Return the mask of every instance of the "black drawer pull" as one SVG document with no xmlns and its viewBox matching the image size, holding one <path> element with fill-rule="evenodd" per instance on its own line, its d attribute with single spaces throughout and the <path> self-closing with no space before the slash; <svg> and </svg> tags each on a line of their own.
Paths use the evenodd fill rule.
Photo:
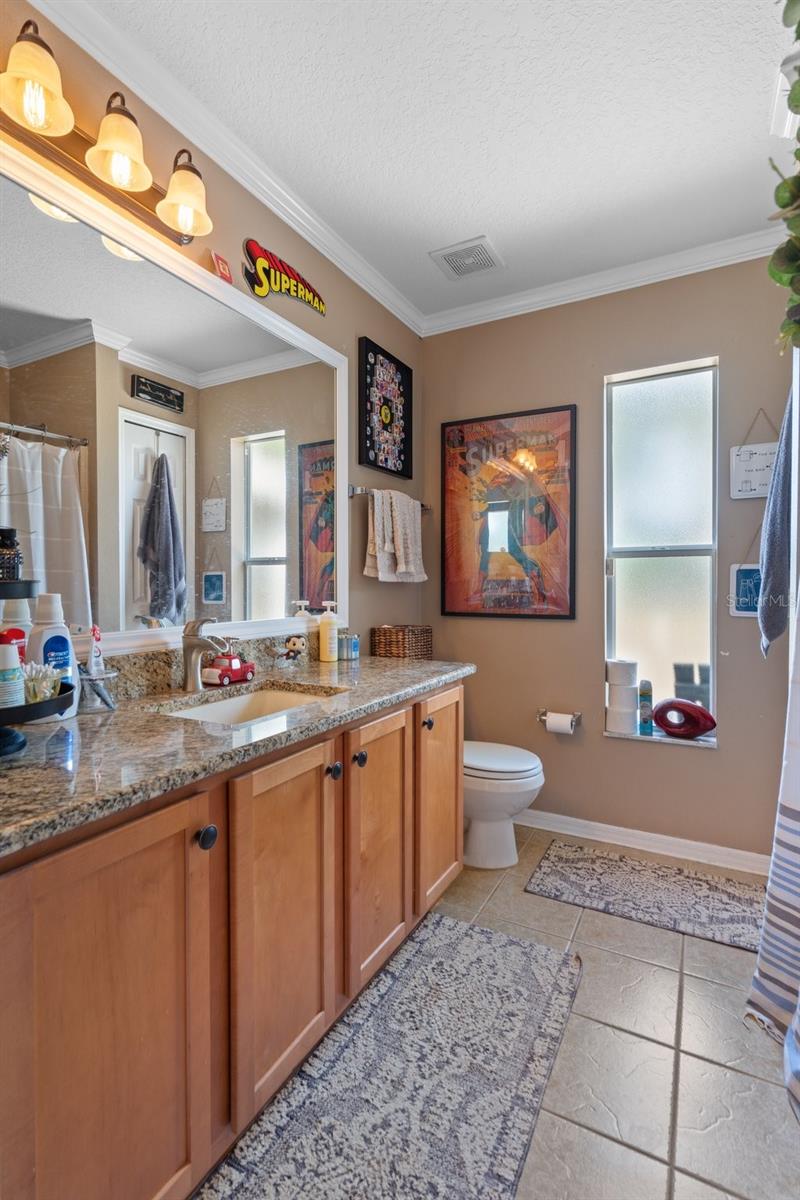
<svg viewBox="0 0 800 1200">
<path fill-rule="evenodd" d="M 368 758 L 368 753 L 366 750 L 362 750 L 353 755 L 353 761 L 359 768 L 363 768 L 367 764 Z"/>
<path fill-rule="evenodd" d="M 429 717 L 422 721 L 422 726 L 429 730 L 433 729 L 435 723 L 433 717 Z"/>
<path fill-rule="evenodd" d="M 343 776 L 343 764 L 339 761 L 337 761 L 326 767 L 325 773 L 335 781 L 337 781 Z"/>
<path fill-rule="evenodd" d="M 209 824 L 198 831 L 194 838 L 202 851 L 210 851 L 216 843 L 218 836 L 218 830 L 215 825 Z"/>
</svg>

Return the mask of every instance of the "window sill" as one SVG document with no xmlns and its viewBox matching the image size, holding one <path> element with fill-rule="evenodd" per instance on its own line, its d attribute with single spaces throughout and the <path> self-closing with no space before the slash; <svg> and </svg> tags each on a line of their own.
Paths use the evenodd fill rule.
<svg viewBox="0 0 800 1200">
<path fill-rule="evenodd" d="M 633 734 L 612 732 L 603 730 L 603 736 L 607 738 L 654 744 L 677 746 L 683 746 L 692 748 L 716 750 L 719 746 L 715 734 L 706 735 L 694 740 L 671 737 L 659 731 L 654 731 L 652 735 Z"/>
</svg>

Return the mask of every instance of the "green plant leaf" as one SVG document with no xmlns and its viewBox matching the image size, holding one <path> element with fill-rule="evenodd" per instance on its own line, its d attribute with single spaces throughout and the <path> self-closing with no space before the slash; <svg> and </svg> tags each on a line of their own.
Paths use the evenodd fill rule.
<svg viewBox="0 0 800 1200">
<path fill-rule="evenodd" d="M 791 85 L 787 100 L 787 105 L 790 111 L 795 114 L 800 114 L 800 78 Z"/>
<path fill-rule="evenodd" d="M 800 0 L 786 0 L 783 12 L 783 24 L 787 27 L 791 27 L 797 25 L 800 20 Z"/>
</svg>

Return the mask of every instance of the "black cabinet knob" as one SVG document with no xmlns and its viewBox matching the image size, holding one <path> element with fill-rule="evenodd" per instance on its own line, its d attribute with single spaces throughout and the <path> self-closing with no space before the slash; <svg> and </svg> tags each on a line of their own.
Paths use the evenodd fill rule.
<svg viewBox="0 0 800 1200">
<path fill-rule="evenodd" d="M 203 851 L 210 851 L 216 843 L 218 836 L 218 830 L 215 825 L 210 824 L 201 829 L 195 836 L 195 840 Z"/>
<path fill-rule="evenodd" d="M 330 776 L 334 781 L 338 781 L 342 777 L 343 771 L 343 764 L 338 761 L 326 767 L 326 775 Z"/>
<path fill-rule="evenodd" d="M 422 721 L 422 726 L 429 730 L 433 729 L 435 723 L 433 717 L 429 717 Z"/>
<path fill-rule="evenodd" d="M 368 753 L 366 750 L 362 750 L 353 756 L 353 761 L 359 768 L 363 768 L 367 764 L 368 758 Z"/>
</svg>

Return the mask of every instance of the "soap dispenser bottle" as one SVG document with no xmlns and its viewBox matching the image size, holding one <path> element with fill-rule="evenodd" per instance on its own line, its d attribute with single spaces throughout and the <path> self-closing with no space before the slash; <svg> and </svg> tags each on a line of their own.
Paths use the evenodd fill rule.
<svg viewBox="0 0 800 1200">
<path fill-rule="evenodd" d="M 336 662 L 338 658 L 338 621 L 333 611 L 336 602 L 328 601 L 322 603 L 325 610 L 319 619 L 319 656 L 321 662 Z"/>
</svg>

